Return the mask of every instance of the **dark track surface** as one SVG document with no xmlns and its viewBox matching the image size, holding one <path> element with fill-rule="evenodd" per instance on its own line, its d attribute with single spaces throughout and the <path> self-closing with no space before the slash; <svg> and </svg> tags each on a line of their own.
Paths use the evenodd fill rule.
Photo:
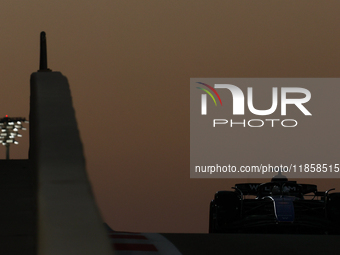
<svg viewBox="0 0 340 255">
<path fill-rule="evenodd" d="M 0 254 L 8 255 L 15 254 L 23 254 L 27 255 L 36 254 L 36 177 L 33 171 L 29 167 L 29 160 L 0 160 L 0 199 L 1 203 L 0 214 Z"/>
<path fill-rule="evenodd" d="M 339 254 L 340 248 L 340 236 L 300 235 L 284 235 L 274 234 L 270 235 L 262 234 L 161 234 L 164 236 L 176 246 L 183 255 L 218 255 L 231 254 L 235 255 L 240 254 L 246 254 L 277 255 L 282 254 L 286 255 L 291 254 L 306 254 L 310 255 Z"/>
</svg>

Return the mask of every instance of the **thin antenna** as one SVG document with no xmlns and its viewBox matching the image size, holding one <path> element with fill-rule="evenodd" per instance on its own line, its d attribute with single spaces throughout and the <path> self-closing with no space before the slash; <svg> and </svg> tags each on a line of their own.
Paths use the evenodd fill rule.
<svg viewBox="0 0 340 255">
<path fill-rule="evenodd" d="M 40 34 L 40 67 L 38 71 L 39 72 L 48 72 L 52 71 L 47 67 L 47 49 L 46 38 L 46 34 L 43 30 Z"/>
</svg>

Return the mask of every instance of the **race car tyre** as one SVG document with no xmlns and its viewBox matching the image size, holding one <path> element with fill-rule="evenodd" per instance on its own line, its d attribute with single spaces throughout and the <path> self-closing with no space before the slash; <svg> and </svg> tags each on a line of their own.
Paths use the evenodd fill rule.
<svg viewBox="0 0 340 255">
<path fill-rule="evenodd" d="M 329 194 L 327 199 L 326 208 L 327 217 L 330 221 L 331 222 L 331 226 L 328 232 L 330 234 L 335 234 L 339 235 L 340 233 L 340 193 L 336 192 L 338 193 L 333 193 Z"/>
<path fill-rule="evenodd" d="M 329 218 L 332 222 L 339 222 L 340 224 L 340 193 L 336 192 L 338 193 L 332 193 L 328 195 L 327 204 L 327 209 L 326 207 L 328 219 Z"/>
<path fill-rule="evenodd" d="M 215 207 L 214 201 L 211 201 L 210 205 L 209 216 L 209 233 L 215 233 L 217 232 L 216 225 L 216 220 L 214 218 L 214 205 Z"/>
<path fill-rule="evenodd" d="M 233 232 L 237 231 L 232 227 L 234 221 L 240 219 L 241 205 L 242 205 L 240 196 L 236 193 L 231 191 L 220 191 L 215 194 L 215 198 L 210 204 L 209 228 L 209 233 L 224 232 Z"/>
</svg>

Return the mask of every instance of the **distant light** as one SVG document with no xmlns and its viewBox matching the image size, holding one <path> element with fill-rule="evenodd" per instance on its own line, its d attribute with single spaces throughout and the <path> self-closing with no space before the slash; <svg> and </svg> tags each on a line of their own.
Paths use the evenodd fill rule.
<svg viewBox="0 0 340 255">
<path fill-rule="evenodd" d="M 9 148 L 12 143 L 16 144 L 20 144 L 15 139 L 15 137 L 21 137 L 23 136 L 17 132 L 20 130 L 25 130 L 27 129 L 23 127 L 22 123 L 28 123 L 25 118 L 19 117 L 15 117 L 9 118 L 8 115 L 5 115 L 5 118 L 1 118 L 0 121 L 0 144 L 6 146 L 6 159 L 9 159 Z"/>
</svg>

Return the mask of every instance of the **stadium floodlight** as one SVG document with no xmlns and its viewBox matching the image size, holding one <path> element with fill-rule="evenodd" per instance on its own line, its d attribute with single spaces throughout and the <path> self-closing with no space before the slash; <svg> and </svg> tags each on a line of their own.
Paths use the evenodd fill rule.
<svg viewBox="0 0 340 255">
<path fill-rule="evenodd" d="M 7 114 L 4 118 L 0 119 L 1 132 L 0 133 L 0 143 L 5 146 L 6 146 L 6 158 L 8 161 L 9 157 L 9 150 L 10 144 L 18 144 L 18 143 L 15 139 L 15 137 L 21 137 L 23 136 L 17 132 L 20 130 L 25 130 L 27 129 L 23 127 L 23 123 L 28 123 L 28 122 L 25 118 L 19 117 L 14 117 L 10 118 Z"/>
</svg>

